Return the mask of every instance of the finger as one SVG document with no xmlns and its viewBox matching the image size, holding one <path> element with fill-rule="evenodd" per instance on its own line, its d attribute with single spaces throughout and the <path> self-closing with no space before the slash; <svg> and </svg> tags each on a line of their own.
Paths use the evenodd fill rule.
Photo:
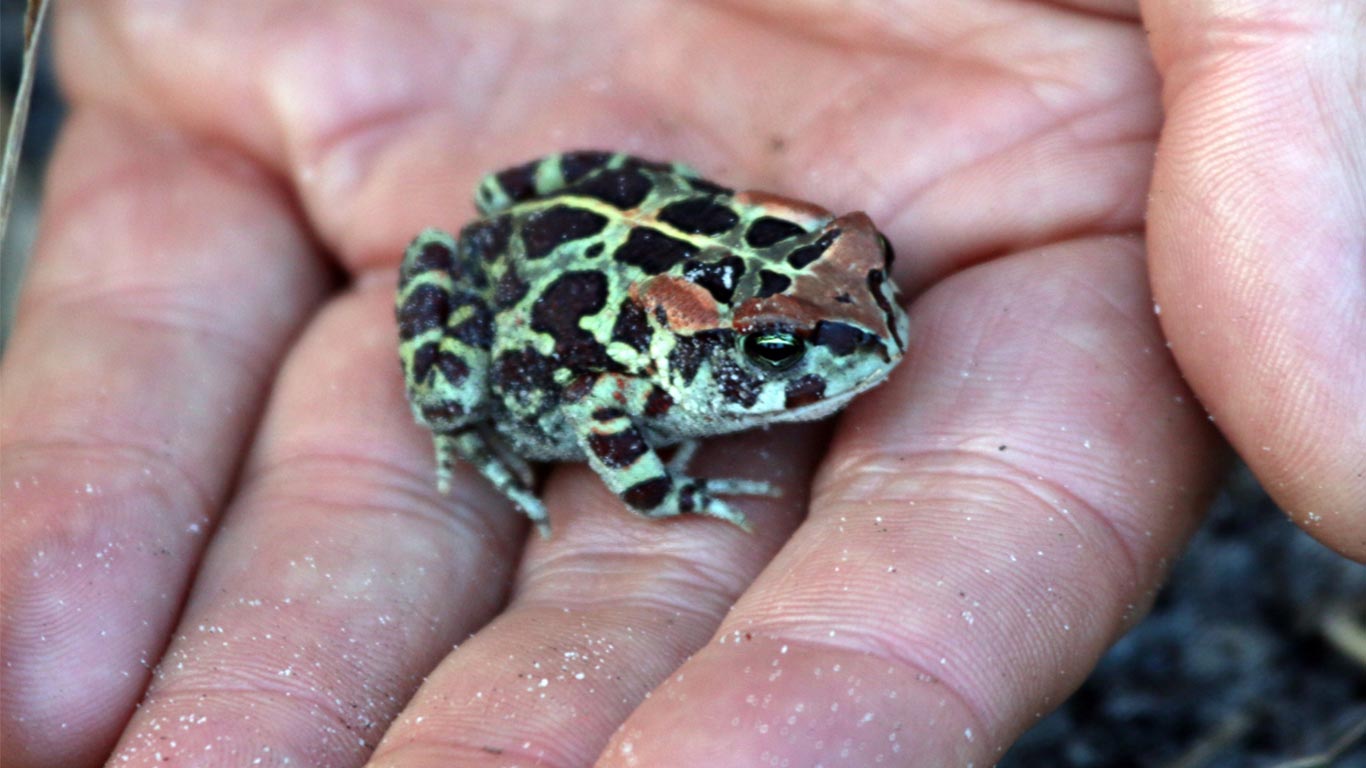
<svg viewBox="0 0 1366 768">
<path fill-rule="evenodd" d="M 606 766 L 807 763 L 847 764 L 990 765 L 1021 730 L 1065 697 L 1083 678 L 1105 647 L 1142 612 L 1168 559 L 1191 528 L 1217 476 L 1217 443 L 1165 354 L 1148 306 L 1139 242 L 1131 239 L 1095 239 L 1020 255 L 960 274 L 932 290 L 914 307 L 911 338 L 920 340 L 907 364 L 886 386 L 853 405 L 817 478 L 810 518 L 727 616 L 713 642 L 697 653 L 622 726 L 598 764 Z"/>
<path fill-rule="evenodd" d="M 698 518 L 652 521 L 633 517 L 590 470 L 582 466 L 558 472 L 544 490 L 556 532 L 551 540 L 532 543 L 522 564 L 511 604 L 498 619 L 461 646 L 433 672 L 382 742 L 370 765 L 410 768 L 467 764 L 580 766 L 590 764 L 614 730 L 643 697 L 709 637 L 725 612 L 794 527 L 805 507 L 805 489 L 816 443 L 813 427 L 803 425 L 716 439 L 705 444 L 691 470 L 701 476 L 754 478 L 773 481 L 784 492 L 780 498 L 750 497 L 728 499 L 752 518 L 756 532 L 748 534 L 722 521 Z"/>
<path fill-rule="evenodd" d="M 1164 74 L 1168 118 L 1158 154 L 1149 216 L 1153 285 L 1163 324 L 1183 372 L 1226 436 L 1284 510 L 1312 535 L 1349 556 L 1366 562 L 1366 267 L 1366 116 L 1361 107 L 1361 86 L 1366 70 L 1360 47 L 1366 7 L 1358 3 L 1308 3 L 1289 0 L 1248 4 L 1200 1 L 1144 3 L 1157 62 Z"/>
<path fill-rule="evenodd" d="M 449 647 L 483 624 L 501 606 L 526 529 L 525 521 L 485 484 L 465 473 L 450 499 L 436 493 L 430 438 L 411 421 L 394 352 L 393 281 L 386 275 L 335 301 L 318 316 L 284 366 L 238 494 L 204 560 L 177 634 L 116 754 L 118 765 L 159 765 L 165 759 L 189 759 L 209 751 L 223 764 L 355 765 L 364 760 L 390 719 Z"/>
<path fill-rule="evenodd" d="M 399 11 L 392 6 L 352 2 L 319 4 L 297 0 L 260 0 L 248 6 L 75 0 L 60 6 L 58 59 L 68 88 L 76 99 L 113 105 L 223 138 L 290 178 L 319 239 L 351 270 L 394 263 L 393 243 L 403 243 L 424 226 L 457 225 L 469 209 L 469 194 L 480 174 L 489 170 L 486 149 L 481 160 L 469 157 L 486 134 L 500 138 L 507 133 L 490 124 L 503 76 L 529 52 L 514 12 L 491 9 L 478 13 L 451 2 L 412 2 Z M 451 108 L 442 100 L 456 101 L 462 109 L 456 120 L 443 120 Z M 457 209 L 442 206 L 449 198 L 461 201 Z M 394 208 L 395 194 L 404 204 Z"/>
<path fill-rule="evenodd" d="M 459 227 L 470 208 L 463 202 L 479 174 L 561 149 L 609 148 L 686 161 L 730 183 L 746 177 L 761 188 L 793 195 L 842 210 L 863 209 L 916 260 L 902 263 L 903 284 L 914 290 L 982 258 L 1086 232 L 1124 232 L 1141 220 L 1160 111 L 1144 36 L 1115 2 L 1076 2 L 1096 14 L 995 3 L 862 3 L 854 10 L 825 3 L 577 3 L 497 4 L 473 10 L 459 3 L 410 3 L 398 14 L 388 5 L 262 0 L 246 14 L 234 6 L 140 2 L 63 4 L 71 44 L 63 48 L 75 91 L 87 98 L 132 105 L 189 126 L 228 136 L 296 181 L 303 206 L 323 242 L 352 270 L 392 263 L 392 247 L 425 226 Z M 393 211 L 396 189 L 406 204 Z"/>
<path fill-rule="evenodd" d="M 0 378 L 0 438 L 3 442 L 3 652 L 0 726 L 7 765 L 80 765 L 100 761 L 129 714 L 165 641 L 205 537 L 228 490 L 276 358 L 329 281 L 277 184 L 234 154 L 103 112 L 77 110 L 70 120 L 51 170 L 43 227 Z"/>
</svg>

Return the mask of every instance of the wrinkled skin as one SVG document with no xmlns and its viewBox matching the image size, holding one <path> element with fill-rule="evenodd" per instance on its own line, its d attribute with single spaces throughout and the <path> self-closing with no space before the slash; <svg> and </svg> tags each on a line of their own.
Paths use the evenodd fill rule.
<svg viewBox="0 0 1366 768">
<path fill-rule="evenodd" d="M 76 2 L 60 3 L 58 57 L 75 108 L 51 170 L 44 223 L 3 370 L 3 762 L 7 766 L 93 766 L 115 754 L 136 767 L 173 755 L 177 765 L 553 765 L 810 765 L 985 765 L 1080 682 L 1106 646 L 1137 619 L 1202 512 L 1232 444 L 1296 521 L 1347 557 L 1366 557 L 1366 281 L 1362 259 L 1366 172 L 1360 3 L 1271 0 L 856 2 L 721 2 L 514 3 Z M 392 290 L 402 245 L 423 226 L 458 227 L 480 173 L 560 147 L 605 146 L 690 162 L 713 178 L 869 212 L 898 248 L 898 281 L 915 299 L 909 360 L 831 425 L 792 427 L 710 443 L 696 468 L 778 482 L 783 498 L 745 500 L 757 534 L 701 519 L 658 524 L 629 517 L 584 466 L 556 468 L 545 487 L 556 536 L 541 542 L 491 489 L 466 471 L 448 500 L 435 494 L 428 439 L 408 416 L 393 344 Z"/>
</svg>

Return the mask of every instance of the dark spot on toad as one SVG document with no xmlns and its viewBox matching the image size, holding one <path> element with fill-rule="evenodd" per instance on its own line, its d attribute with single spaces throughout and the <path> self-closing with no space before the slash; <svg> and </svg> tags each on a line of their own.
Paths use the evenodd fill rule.
<svg viewBox="0 0 1366 768">
<path fill-rule="evenodd" d="M 749 246 L 757 248 L 766 247 L 790 238 L 804 234 L 805 230 L 793 222 L 769 216 L 757 218 L 748 228 L 745 235 L 745 241 Z"/>
<path fill-rule="evenodd" d="M 482 303 L 477 305 L 473 314 L 453 329 L 448 334 L 473 347 L 486 350 L 491 348 L 493 337 L 493 321 L 492 314 Z"/>
<path fill-rule="evenodd" d="M 760 280 L 760 287 L 758 293 L 756 294 L 758 298 L 765 298 L 785 291 L 791 284 L 791 279 L 784 275 L 767 270 L 761 270 L 759 274 Z"/>
<path fill-rule="evenodd" d="M 627 344 L 637 351 L 643 353 L 648 350 L 652 334 L 645 312 L 635 301 L 628 297 L 619 304 L 617 316 L 611 335 L 611 340 Z"/>
<path fill-rule="evenodd" d="M 797 269 L 803 269 L 821 257 L 838 238 L 842 230 L 836 229 L 822 235 L 816 242 L 793 250 L 789 255 L 787 260 L 789 265 Z"/>
<path fill-rule="evenodd" d="M 637 169 L 628 167 L 618 169 L 600 171 L 569 187 L 568 192 L 593 198 L 623 210 L 634 208 L 640 205 L 651 190 L 652 185 L 648 178 Z"/>
<path fill-rule="evenodd" d="M 672 488 L 672 480 L 665 475 L 640 482 L 629 488 L 621 494 L 621 498 L 631 509 L 642 512 L 647 512 L 659 506 L 667 497 Z"/>
<path fill-rule="evenodd" d="M 599 271 L 575 271 L 561 274 L 534 302 L 531 312 L 531 329 L 545 333 L 555 340 L 555 353 L 561 366 L 577 372 L 620 370 L 621 365 L 607 357 L 605 349 L 588 331 L 580 327 L 580 321 L 602 310 L 607 299 L 607 277 Z"/>
<path fill-rule="evenodd" d="M 644 412 L 647 417 L 658 417 L 667 414 L 674 404 L 673 398 L 664 390 L 658 387 L 652 387 L 645 404 Z"/>
<path fill-rule="evenodd" d="M 561 175 L 565 184 L 572 184 L 591 172 L 605 166 L 612 156 L 610 153 L 598 151 L 576 151 L 567 153 L 561 156 L 560 165 Z"/>
<path fill-rule="evenodd" d="M 437 358 L 439 347 L 438 342 L 429 341 L 418 348 L 412 355 L 409 375 L 409 379 L 413 381 L 422 381 L 426 379 Z"/>
<path fill-rule="evenodd" d="M 810 339 L 811 344 L 827 347 L 832 354 L 842 357 L 851 354 L 860 347 L 878 345 L 877 337 L 849 324 L 832 321 L 820 321 Z"/>
<path fill-rule="evenodd" d="M 506 253 L 512 229 L 511 219 L 506 216 L 499 216 L 494 218 L 479 220 L 468 225 L 461 230 L 460 239 L 467 260 L 461 264 L 462 270 L 479 269 L 479 262 L 492 262 L 502 258 Z"/>
<path fill-rule="evenodd" d="M 510 268 L 501 277 L 495 289 L 494 300 L 494 306 L 499 310 L 505 309 L 518 303 L 528 292 L 529 286 L 514 269 Z"/>
<path fill-rule="evenodd" d="M 468 377 L 470 370 L 467 364 L 454 354 L 448 351 L 442 351 L 436 359 L 436 367 L 444 378 L 453 385 L 459 385 Z"/>
<path fill-rule="evenodd" d="M 685 279 L 707 290 L 718 303 L 727 304 L 731 302 L 735 289 L 745 272 L 744 260 L 737 256 L 731 255 L 714 262 L 689 264 L 684 271 Z"/>
<path fill-rule="evenodd" d="M 531 162 L 501 171 L 494 176 L 495 180 L 509 198 L 514 202 L 528 200 L 536 195 L 535 184 L 535 175 L 539 162 Z"/>
<path fill-rule="evenodd" d="M 607 218 L 592 211 L 565 205 L 557 205 L 550 208 L 535 212 L 527 216 L 521 227 L 521 234 L 526 258 L 530 260 L 546 257 L 555 247 L 563 243 L 591 236 L 601 232 L 607 223 Z"/>
<path fill-rule="evenodd" d="M 896 322 L 896 315 L 890 302 L 882 289 L 884 283 L 886 279 L 884 273 L 879 270 L 871 270 L 868 274 L 867 280 L 869 289 L 883 314 L 888 331 L 899 350 L 904 350 L 905 346 L 897 329 Z"/>
<path fill-rule="evenodd" d="M 699 333 L 689 336 L 680 336 L 669 356 L 670 367 L 681 379 L 683 384 L 691 384 L 703 362 L 712 356 L 715 350 L 734 346 L 734 331 L 727 329 L 718 329 Z"/>
<path fill-rule="evenodd" d="M 406 340 L 427 331 L 442 327 L 449 314 L 448 294 L 435 285 L 425 284 L 419 286 L 410 293 L 398 312 L 398 319 L 400 338 Z"/>
<path fill-rule="evenodd" d="M 629 467 L 648 451 L 649 447 L 640 433 L 634 426 L 630 426 L 619 432 L 609 434 L 591 433 L 588 438 L 589 447 L 593 453 L 606 466 L 613 469 Z"/>
<path fill-rule="evenodd" d="M 667 271 L 675 265 L 691 257 L 697 252 L 697 248 L 686 241 L 671 237 L 656 229 L 645 227 L 638 227 L 632 230 L 626 242 L 617 249 L 614 257 L 617 261 L 639 267 L 648 274 L 654 275 Z"/>
<path fill-rule="evenodd" d="M 746 408 L 754 407 L 762 388 L 763 380 L 739 365 L 729 357 L 718 357 L 713 360 L 714 376 L 725 399 Z"/>
<path fill-rule="evenodd" d="M 711 197 L 697 197 L 672 203 L 664 207 L 658 214 L 658 219 L 684 232 L 693 234 L 716 235 L 728 231 L 738 223 L 739 217 L 729 207 L 719 204 Z"/>
<path fill-rule="evenodd" d="M 406 264 L 402 274 L 399 289 L 403 288 L 415 277 L 428 271 L 438 271 L 449 274 L 453 266 L 453 253 L 451 248 L 443 242 L 437 241 L 432 241 L 425 244 L 416 256 Z"/>
<path fill-rule="evenodd" d="M 787 382 L 785 393 L 785 408 L 794 408 L 812 404 L 824 399 L 826 381 L 822 376 L 815 374 L 808 374 Z"/>
</svg>

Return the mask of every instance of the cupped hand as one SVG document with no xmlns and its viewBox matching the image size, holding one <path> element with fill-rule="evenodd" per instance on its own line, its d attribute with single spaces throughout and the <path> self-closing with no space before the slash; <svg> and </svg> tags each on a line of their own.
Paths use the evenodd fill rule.
<svg viewBox="0 0 1366 768">
<path fill-rule="evenodd" d="M 3 369 L 3 765 L 184 765 L 985 765 L 1079 683 L 1108 644 L 1139 616 L 1202 510 L 1226 456 L 1217 426 L 1299 522 L 1349 556 L 1366 556 L 1366 361 L 1362 231 L 1366 152 L 1359 100 L 1361 7 L 1348 2 L 1148 2 L 1120 2 L 714 2 L 72 3 L 59 4 L 59 61 L 74 107 L 49 179 L 42 232 Z M 583 466 L 557 468 L 544 487 L 556 536 L 544 542 L 481 479 L 464 470 L 449 498 L 436 494 L 428 436 L 410 421 L 396 358 L 392 299 L 398 255 L 422 226 L 458 227 L 472 212 L 467 196 L 480 173 L 559 149 L 608 148 L 688 162 L 720 181 L 869 212 L 897 247 L 897 278 L 912 296 L 912 353 L 897 373 L 830 425 L 788 427 L 709 442 L 696 471 L 778 482 L 782 498 L 740 500 L 757 533 L 702 519 L 654 523 L 632 518 Z"/>
</svg>

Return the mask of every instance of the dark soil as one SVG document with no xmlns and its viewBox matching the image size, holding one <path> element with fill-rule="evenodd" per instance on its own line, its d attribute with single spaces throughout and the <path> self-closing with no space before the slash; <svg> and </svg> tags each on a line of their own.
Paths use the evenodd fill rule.
<svg viewBox="0 0 1366 768">
<path fill-rule="evenodd" d="M 1333 613 L 1366 629 L 1366 567 L 1332 553 L 1289 522 L 1243 469 L 1216 502 L 1208 520 L 1174 570 L 1149 616 L 1115 645 L 1075 695 L 1026 734 L 999 764 L 1004 768 L 1079 768 L 1097 766 L 1124 768 L 1366 768 L 1366 738 L 1358 738 L 1332 761 L 1302 762 L 1366 726 L 1366 665 L 1340 651 L 1324 630 Z"/>
</svg>

